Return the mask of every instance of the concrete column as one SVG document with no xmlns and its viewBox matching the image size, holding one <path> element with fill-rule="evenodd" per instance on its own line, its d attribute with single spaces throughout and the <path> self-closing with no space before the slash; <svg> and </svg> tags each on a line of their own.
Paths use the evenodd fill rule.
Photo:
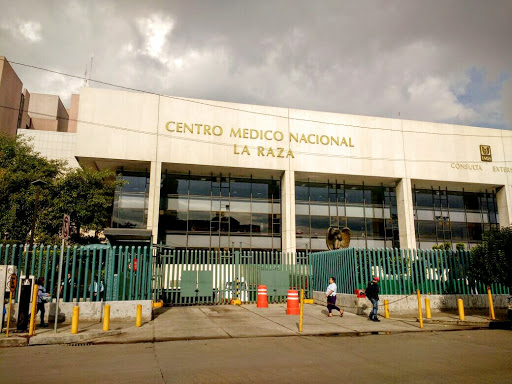
<svg viewBox="0 0 512 384">
<path fill-rule="evenodd" d="M 282 247 L 282 252 L 296 252 L 296 244 L 295 211 L 295 182 L 294 171 L 286 170 L 282 176 L 281 181 L 281 225 Z"/>
<path fill-rule="evenodd" d="M 512 225 L 512 185 L 506 185 L 497 190 L 497 201 L 500 227 L 508 227 Z"/>
<path fill-rule="evenodd" d="M 400 246 L 402 248 L 416 248 L 416 243 L 414 221 L 414 208 L 413 204 L 411 180 L 407 178 L 400 180 L 396 187 L 396 188 L 398 219 Z"/>
<path fill-rule="evenodd" d="M 150 176 L 149 195 L 148 213 L 147 224 L 147 229 L 152 229 L 152 235 L 153 243 L 156 244 L 158 237 L 158 231 L 160 200 L 161 171 L 161 162 L 152 161 L 151 164 Z"/>
</svg>

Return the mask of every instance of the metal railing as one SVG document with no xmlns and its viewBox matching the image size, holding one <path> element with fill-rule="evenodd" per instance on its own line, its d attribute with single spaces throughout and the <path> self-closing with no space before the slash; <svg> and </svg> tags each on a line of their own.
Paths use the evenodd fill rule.
<svg viewBox="0 0 512 384">
<path fill-rule="evenodd" d="M 291 289 L 305 289 L 307 296 L 312 298 L 311 271 L 308 257 L 306 253 L 263 252 L 239 250 L 221 251 L 199 250 L 181 250 L 167 249 L 163 247 L 158 249 L 155 265 L 155 300 L 161 299 L 166 303 L 173 305 L 212 304 L 227 304 L 233 299 L 238 299 L 245 303 L 257 303 L 257 288 L 260 283 L 266 285 L 270 302 L 283 302 L 286 298 L 286 290 Z"/>
<path fill-rule="evenodd" d="M 60 296 L 64 302 L 77 302 L 111 300 L 136 300 L 151 299 L 152 291 L 153 256 L 152 247 L 130 247 L 90 246 L 74 247 L 68 246 L 64 248 L 62 270 L 58 267 L 61 249 L 57 246 L 48 246 L 40 245 L 34 246 L 29 266 L 27 255 L 29 249 L 28 245 L 0 245 L 0 264 L 17 265 L 18 280 L 28 272 L 29 276 L 33 276 L 36 280 L 40 277 L 44 277 L 46 290 L 51 296 L 51 300 L 56 298 L 59 273 L 61 273 L 62 289 Z M 16 303 L 18 299 L 18 289 L 15 296 Z"/>
<path fill-rule="evenodd" d="M 331 276 L 335 277 L 337 281 L 338 293 L 354 293 L 354 289 L 364 289 L 374 275 L 380 278 L 380 294 L 397 295 L 406 295 L 414 293 L 418 289 L 425 294 L 486 294 L 485 284 L 473 278 L 470 273 L 470 251 L 449 251 L 405 249 L 368 249 L 350 248 L 324 252 L 313 253 L 309 255 L 313 274 L 313 287 L 315 291 L 324 291 Z M 491 284 L 491 291 L 496 294 L 508 294 L 508 289 L 502 284 Z"/>
</svg>

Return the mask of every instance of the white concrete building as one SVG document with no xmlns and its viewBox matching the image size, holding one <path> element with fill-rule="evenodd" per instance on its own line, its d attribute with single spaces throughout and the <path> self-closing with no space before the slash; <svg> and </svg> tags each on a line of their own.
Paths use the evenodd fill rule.
<svg viewBox="0 0 512 384">
<path fill-rule="evenodd" d="M 328 225 L 347 226 L 352 230 L 352 246 L 428 248 L 439 242 L 463 243 L 469 247 L 481 240 L 482 233 L 491 228 L 512 225 L 512 131 L 403 120 L 350 115 L 182 98 L 102 89 L 82 88 L 79 100 L 75 156 L 81 165 L 115 170 L 130 182 L 116 196 L 112 224 L 113 228 L 139 228 L 151 230 L 154 242 L 161 242 L 179 248 L 202 248 L 221 249 L 232 247 L 259 250 L 325 250 L 325 233 Z"/>
</svg>

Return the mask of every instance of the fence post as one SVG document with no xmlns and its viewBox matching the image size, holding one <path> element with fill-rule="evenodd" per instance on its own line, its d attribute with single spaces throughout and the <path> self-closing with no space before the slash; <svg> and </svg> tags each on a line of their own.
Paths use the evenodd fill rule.
<svg viewBox="0 0 512 384">
<path fill-rule="evenodd" d="M 418 314 L 420 326 L 421 329 L 423 329 L 423 320 L 422 313 L 421 300 L 421 296 L 420 291 L 418 288 L 416 292 L 417 292 L 418 308 Z"/>
<path fill-rule="evenodd" d="M 299 316 L 300 314 L 299 321 L 299 332 L 302 333 L 303 325 L 303 314 L 304 296 L 304 291 L 302 288 L 300 291 L 300 305 Z"/>
<path fill-rule="evenodd" d="M 73 302 L 74 294 L 75 294 L 74 290 L 75 282 L 76 259 L 77 259 L 77 247 L 76 245 L 73 249 L 73 259 L 72 264 L 71 281 L 71 285 L 70 287 L 71 291 L 69 294 L 70 301 Z M 77 291 L 78 289 L 78 284 L 77 286 Z M 66 277 L 67 279 L 67 274 Z"/>
<path fill-rule="evenodd" d="M 104 306 L 104 310 L 103 327 L 103 331 L 109 331 L 110 313 L 110 306 L 111 305 L 107 304 Z"/>
<path fill-rule="evenodd" d="M 384 308 L 385 318 L 388 319 L 390 318 L 389 307 L 389 302 L 388 300 L 384 300 Z"/>
<path fill-rule="evenodd" d="M 32 301 L 29 328 L 29 336 L 33 336 L 35 332 L 35 324 L 36 306 L 38 294 L 38 285 L 34 283 L 33 290 Z M 10 312 L 9 315 L 10 317 Z"/>
<path fill-rule="evenodd" d="M 76 306 L 74 306 L 73 309 L 72 319 L 71 330 L 71 334 L 76 334 L 78 333 L 79 315 L 79 311 L 80 307 Z"/>
<path fill-rule="evenodd" d="M 429 298 L 425 298 L 426 317 L 427 319 L 431 319 L 432 318 L 431 313 L 430 301 Z"/>
<path fill-rule="evenodd" d="M 457 302 L 458 307 L 459 319 L 460 321 L 464 321 L 465 319 L 464 312 L 464 308 L 463 301 L 462 299 L 458 299 Z"/>
<path fill-rule="evenodd" d="M 490 318 L 491 320 L 495 320 L 495 315 L 493 303 L 493 300 L 490 286 L 487 286 L 487 290 L 489 302 L 489 308 Z"/>
</svg>

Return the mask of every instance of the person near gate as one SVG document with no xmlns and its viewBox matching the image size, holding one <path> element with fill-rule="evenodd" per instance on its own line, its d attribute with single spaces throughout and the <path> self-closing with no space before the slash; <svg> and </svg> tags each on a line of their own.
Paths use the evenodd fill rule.
<svg viewBox="0 0 512 384">
<path fill-rule="evenodd" d="M 63 301 L 73 301 L 73 293 L 76 293 L 77 286 L 76 283 L 72 284 L 71 273 L 67 273 L 67 279 L 68 280 L 62 281 L 60 291 L 60 297 L 62 297 Z M 64 294 L 64 290 L 65 284 L 67 285 L 66 290 L 67 296 L 65 299 Z"/>
<path fill-rule="evenodd" d="M 92 296 L 91 301 L 102 301 L 103 299 L 104 288 L 103 281 L 100 280 L 99 285 L 97 279 L 96 277 L 90 285 L 89 290 L 92 291 Z"/>
<path fill-rule="evenodd" d="M 378 318 L 378 312 L 379 290 L 379 277 L 373 277 L 372 281 L 368 283 L 368 285 L 365 291 L 366 297 L 371 301 L 372 305 L 372 309 L 369 315 L 369 320 L 376 322 L 381 322 Z"/>
<path fill-rule="evenodd" d="M 337 288 L 334 277 L 330 277 L 329 280 L 329 284 L 325 293 L 327 300 L 328 317 L 332 317 L 332 310 L 334 309 L 340 312 L 340 316 L 343 317 L 343 315 L 344 311 L 338 307 L 336 305 L 336 296 Z"/>
<path fill-rule="evenodd" d="M 37 301 L 37 309 L 36 314 L 41 311 L 40 317 L 41 323 L 40 321 L 40 326 L 43 327 L 48 327 L 48 324 L 44 322 L 45 308 L 45 303 L 49 301 L 50 296 L 46 291 L 44 284 L 45 282 L 44 277 L 39 277 L 37 281 L 38 288 Z"/>
</svg>

